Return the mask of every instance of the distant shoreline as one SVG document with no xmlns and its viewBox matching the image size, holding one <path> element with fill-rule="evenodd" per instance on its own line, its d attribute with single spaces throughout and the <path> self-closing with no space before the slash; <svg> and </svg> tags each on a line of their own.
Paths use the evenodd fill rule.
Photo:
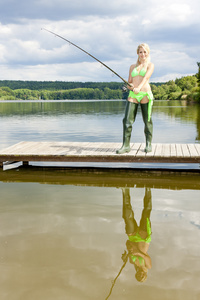
<svg viewBox="0 0 200 300">
<path fill-rule="evenodd" d="M 119 100 L 126 99 L 128 95 L 128 91 L 124 93 L 122 89 L 124 82 L 87 82 L 43 81 L 33 81 L 11 80 L 0 80 L 0 100 L 56 100 L 106 100 Z M 183 77 L 174 81 L 172 80 L 165 83 L 160 82 L 158 83 L 150 83 L 155 100 L 183 100 L 200 102 L 200 100 L 197 74 L 195 75 Z"/>
</svg>

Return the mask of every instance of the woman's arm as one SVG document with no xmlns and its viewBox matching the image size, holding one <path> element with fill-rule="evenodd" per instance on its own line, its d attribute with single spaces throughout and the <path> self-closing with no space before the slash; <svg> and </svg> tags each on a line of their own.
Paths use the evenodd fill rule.
<svg viewBox="0 0 200 300">
<path fill-rule="evenodd" d="M 128 84 L 129 82 L 131 86 L 127 85 L 127 87 L 129 90 L 133 90 L 134 88 L 133 84 L 132 83 L 132 78 L 131 74 L 133 70 L 136 65 L 134 64 L 135 65 L 131 65 L 129 71 Z"/>
</svg>

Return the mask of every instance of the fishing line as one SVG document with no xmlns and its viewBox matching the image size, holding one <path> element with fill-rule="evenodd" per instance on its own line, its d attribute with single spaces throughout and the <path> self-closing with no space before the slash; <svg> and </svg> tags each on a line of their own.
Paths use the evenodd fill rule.
<svg viewBox="0 0 200 300">
<path fill-rule="evenodd" d="M 94 56 L 77 45 L 65 38 L 60 35 L 57 34 L 45 28 L 41 28 L 41 30 L 44 30 L 60 38 L 69 43 L 69 45 L 72 45 L 85 53 L 97 61 L 102 65 L 108 69 L 114 74 L 120 78 L 124 83 L 130 86 L 131 86 L 129 82 L 127 81 L 112 69 L 104 63 Z"/>
</svg>

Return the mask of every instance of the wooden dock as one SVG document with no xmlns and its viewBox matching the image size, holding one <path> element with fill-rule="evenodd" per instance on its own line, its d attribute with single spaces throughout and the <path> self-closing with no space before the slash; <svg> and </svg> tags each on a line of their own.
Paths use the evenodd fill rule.
<svg viewBox="0 0 200 300">
<path fill-rule="evenodd" d="M 131 145 L 131 152 L 124 154 L 116 154 L 116 150 L 121 147 L 121 143 L 86 142 L 20 142 L 16 144 L 0 151 L 0 164 L 2 167 L 5 162 L 10 161 L 22 162 L 27 164 L 32 161 L 33 162 L 81 162 L 122 163 L 196 163 L 200 163 L 200 144 L 157 144 L 159 143 L 152 144 L 152 152 L 148 153 L 144 153 L 145 144 L 141 143 L 135 143 Z"/>
</svg>

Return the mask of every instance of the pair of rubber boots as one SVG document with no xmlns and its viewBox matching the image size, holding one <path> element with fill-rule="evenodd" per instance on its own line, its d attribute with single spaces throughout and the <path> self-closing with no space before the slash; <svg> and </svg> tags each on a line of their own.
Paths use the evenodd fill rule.
<svg viewBox="0 0 200 300">
<path fill-rule="evenodd" d="M 136 118 L 138 107 L 138 103 L 127 101 L 126 105 L 125 114 L 123 121 L 123 143 L 122 147 L 118 150 L 116 152 L 117 154 L 121 154 L 130 152 L 131 148 L 130 147 L 130 143 L 132 128 L 132 126 Z M 144 150 L 146 153 L 152 151 L 152 147 L 151 145 L 153 129 L 153 124 L 151 118 L 148 122 L 148 103 L 144 103 L 146 104 L 141 104 L 141 110 L 144 123 L 145 124 L 144 131 L 146 139 L 146 146 Z"/>
</svg>

